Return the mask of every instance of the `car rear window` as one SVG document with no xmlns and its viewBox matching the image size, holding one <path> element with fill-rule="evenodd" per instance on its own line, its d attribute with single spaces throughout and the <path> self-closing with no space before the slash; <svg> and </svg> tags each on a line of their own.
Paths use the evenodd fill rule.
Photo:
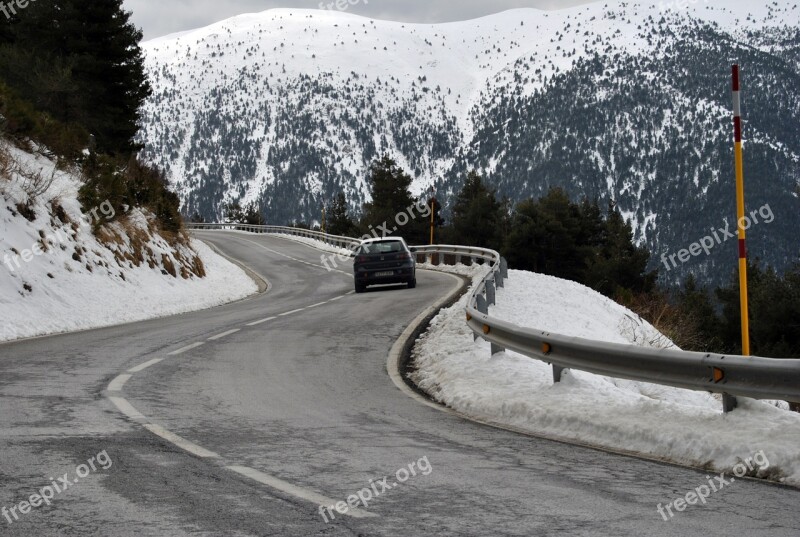
<svg viewBox="0 0 800 537">
<path fill-rule="evenodd" d="M 399 241 L 386 241 L 382 242 L 375 242 L 362 245 L 359 252 L 360 255 L 379 254 L 396 253 L 404 251 L 403 243 Z"/>
</svg>

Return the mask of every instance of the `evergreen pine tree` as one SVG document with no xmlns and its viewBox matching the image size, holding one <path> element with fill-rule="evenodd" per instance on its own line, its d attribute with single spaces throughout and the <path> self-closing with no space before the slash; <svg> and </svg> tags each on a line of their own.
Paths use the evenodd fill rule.
<svg viewBox="0 0 800 537">
<path fill-rule="evenodd" d="M 138 148 L 133 141 L 138 128 L 139 108 L 151 91 L 145 76 L 142 52 L 139 45 L 143 34 L 130 23 L 131 14 L 123 9 L 121 0 L 94 0 L 90 2 L 64 0 L 32 3 L 14 17 L 8 31 L 0 32 L 0 75 L 10 87 L 37 107 L 63 123 L 77 123 L 96 136 L 98 152 L 126 154 Z"/>
<path fill-rule="evenodd" d="M 373 228 L 377 234 L 385 234 L 386 230 L 379 229 L 380 226 L 386 226 L 390 234 L 403 232 L 396 220 L 398 214 L 407 212 L 408 208 L 414 205 L 415 201 L 409 190 L 413 179 L 397 166 L 396 162 L 387 155 L 372 164 L 369 184 L 372 201 L 364 205 L 364 216 L 362 220 L 362 231 L 369 233 Z M 414 242 L 409 238 L 409 242 Z"/>
<path fill-rule="evenodd" d="M 503 217 L 503 206 L 496 198 L 495 192 L 486 186 L 481 176 L 475 171 L 470 171 L 462 189 L 457 196 L 452 212 L 452 228 L 453 240 L 459 244 L 486 248 L 499 247 L 498 232 Z"/>
<path fill-rule="evenodd" d="M 605 221 L 601 223 L 601 230 L 599 237 L 595 231 L 593 236 L 600 239 L 599 244 L 591 239 L 587 244 L 596 249 L 596 253 L 590 257 L 586 271 L 584 283 L 601 293 L 612 298 L 623 290 L 637 293 L 649 291 L 655 287 L 656 272 L 646 272 L 651 253 L 645 248 L 636 246 L 633 241 L 633 233 L 630 224 L 626 222 L 614 204 L 610 203 Z M 595 222 L 596 214 L 594 209 L 584 205 L 583 219 Z"/>
<path fill-rule="evenodd" d="M 349 215 L 348 205 L 344 192 L 339 192 L 327 211 L 326 226 L 326 232 L 332 235 L 351 236 L 357 234 L 356 226 L 354 221 Z"/>
</svg>

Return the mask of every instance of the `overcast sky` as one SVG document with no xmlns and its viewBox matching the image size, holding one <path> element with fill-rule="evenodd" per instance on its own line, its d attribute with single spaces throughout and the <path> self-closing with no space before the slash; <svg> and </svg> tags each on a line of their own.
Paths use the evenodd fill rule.
<svg viewBox="0 0 800 537">
<path fill-rule="evenodd" d="M 144 31 L 145 39 L 150 39 L 171 33 L 202 27 L 239 14 L 257 12 L 279 7 L 288 8 L 319 9 L 320 0 L 124 0 L 125 9 L 133 12 L 133 22 Z M 588 3 L 588 0 L 348 0 L 347 12 L 383 19 L 407 22 L 446 22 L 471 19 L 509 9 L 523 7 L 535 7 L 545 9 L 554 9 Z M 333 2 L 335 7 L 336 0 L 324 0 L 324 7 Z"/>
</svg>

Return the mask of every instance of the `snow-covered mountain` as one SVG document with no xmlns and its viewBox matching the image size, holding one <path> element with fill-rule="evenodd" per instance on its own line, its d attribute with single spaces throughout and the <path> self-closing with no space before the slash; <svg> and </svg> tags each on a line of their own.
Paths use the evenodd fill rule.
<svg viewBox="0 0 800 537">
<path fill-rule="evenodd" d="M 800 225 L 800 134 L 797 127 L 800 116 L 800 8 L 792 2 L 699 1 L 662 3 L 608 2 L 549 12 L 532 9 L 513 10 L 471 21 L 433 25 L 410 24 L 375 20 L 340 12 L 279 9 L 237 17 L 200 29 L 145 42 L 144 48 L 154 92 L 144 111 L 142 137 L 146 157 L 166 170 L 182 198 L 185 213 L 217 218 L 223 201 L 259 202 L 270 223 L 318 219 L 322 202 L 343 190 L 355 210 L 367 199 L 365 179 L 370 162 L 387 152 L 415 178 L 414 187 L 420 193 L 436 181 L 440 194 L 451 199 L 469 169 L 478 168 L 500 192 L 515 201 L 545 193 L 550 186 L 561 186 L 574 195 L 614 201 L 636 226 L 637 239 L 659 255 L 684 248 L 735 216 L 733 205 L 730 93 L 730 63 L 741 62 L 744 74 L 749 204 L 755 208 L 768 203 L 777 215 L 766 239 L 753 238 L 754 253 L 781 267 L 798 258 L 794 232 Z M 709 280 L 725 280 L 731 252 L 718 252 L 669 273 L 672 280 L 690 270 Z"/>
</svg>

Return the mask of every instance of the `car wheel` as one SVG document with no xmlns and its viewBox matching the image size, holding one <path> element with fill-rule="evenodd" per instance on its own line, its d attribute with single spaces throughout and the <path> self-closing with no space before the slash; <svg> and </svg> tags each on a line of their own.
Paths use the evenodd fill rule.
<svg viewBox="0 0 800 537">
<path fill-rule="evenodd" d="M 408 282 L 408 287 L 409 289 L 413 289 L 416 287 L 417 283 L 416 279 L 414 278 Z"/>
<path fill-rule="evenodd" d="M 355 283 L 355 292 L 358 294 L 362 293 L 365 291 L 366 287 L 362 284 Z"/>
</svg>

